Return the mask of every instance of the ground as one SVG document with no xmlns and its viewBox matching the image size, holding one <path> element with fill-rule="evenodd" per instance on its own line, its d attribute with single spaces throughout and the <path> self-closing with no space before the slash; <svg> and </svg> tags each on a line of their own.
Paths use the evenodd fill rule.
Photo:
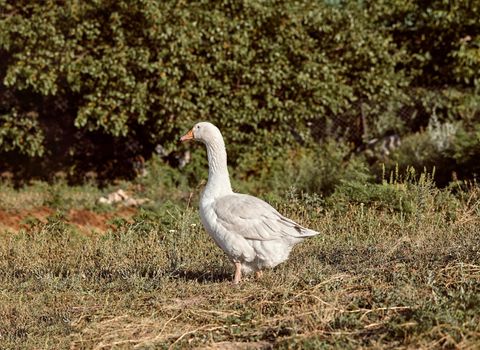
<svg viewBox="0 0 480 350">
<path fill-rule="evenodd" d="M 100 193 L 74 190 L 76 200 L 44 200 L 16 190 L 3 191 L 0 215 L 0 349 L 75 348 L 201 348 L 205 349 L 336 348 L 478 348 L 480 344 L 480 225 L 478 193 L 450 211 L 442 209 L 423 197 L 421 206 L 408 214 L 372 205 L 352 204 L 342 209 L 324 208 L 321 202 L 299 198 L 274 204 L 282 213 L 322 233 L 297 246 L 288 261 L 265 273 L 261 279 L 248 278 L 238 286 L 232 285 L 233 267 L 204 231 L 199 222 L 197 210 L 190 202 L 131 208 L 89 205 Z"/>
<path fill-rule="evenodd" d="M 137 211 L 135 208 L 121 208 L 113 212 L 100 212 L 84 209 L 69 209 L 65 216 L 65 222 L 69 224 L 77 230 L 85 234 L 98 233 L 103 233 L 112 227 L 110 223 L 114 218 L 119 219 L 129 220 L 134 216 Z M 28 229 L 29 225 L 32 221 L 44 224 L 48 222 L 48 218 L 54 216 L 56 211 L 54 208 L 44 207 L 40 207 L 31 209 L 10 211 L 0 209 L 0 231 L 19 232 L 17 231 Z"/>
</svg>

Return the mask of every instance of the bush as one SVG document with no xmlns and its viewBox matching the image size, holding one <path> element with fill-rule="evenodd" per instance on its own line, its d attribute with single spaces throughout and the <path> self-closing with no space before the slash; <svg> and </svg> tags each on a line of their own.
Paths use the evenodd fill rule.
<svg viewBox="0 0 480 350">
<path fill-rule="evenodd" d="M 435 170 L 428 172 L 425 168 L 421 173 L 411 167 L 401 172 L 397 168 L 392 172 L 385 174 L 381 183 L 363 182 L 354 179 L 349 181 L 343 180 L 336 186 L 335 191 L 326 202 L 327 206 L 344 211 L 354 205 L 359 205 L 370 210 L 385 209 L 391 212 L 398 212 L 404 215 L 414 215 L 419 218 L 425 215 L 435 216 L 439 215 L 449 220 L 454 219 L 462 202 L 448 189 L 439 189 L 434 182 Z"/>
<path fill-rule="evenodd" d="M 456 86 L 465 88 L 475 86 L 478 90 L 479 84 L 480 59 L 478 52 L 480 41 L 480 25 L 478 18 L 480 11 L 480 3 L 475 1 L 464 1 L 460 0 L 446 1 L 411 1 L 407 2 L 395 0 L 369 0 L 366 6 L 370 9 L 375 21 L 388 29 L 392 35 L 395 43 L 406 49 L 409 59 L 403 66 L 408 72 L 408 76 L 413 77 L 415 86 L 426 87 Z"/>
<path fill-rule="evenodd" d="M 391 156 L 385 163 L 387 172 L 392 172 L 398 166 L 403 173 L 409 167 L 420 171 L 425 168 L 431 170 L 435 168 L 435 179 L 436 184 L 442 187 L 446 186 L 452 181 L 463 179 L 477 180 L 480 170 L 478 162 L 480 155 L 480 127 L 478 125 L 468 128 L 462 123 L 458 122 L 454 123 L 448 122 L 441 123 L 434 116 L 425 131 L 416 133 L 405 137 L 401 145 Z M 382 165 L 374 164 L 373 169 L 379 179 L 382 172 Z"/>
<path fill-rule="evenodd" d="M 285 142 L 309 141 L 310 131 L 306 123 L 312 123 L 320 136 L 325 125 L 331 123 L 331 116 L 341 115 L 346 126 L 358 117 L 347 113 L 355 101 L 361 100 L 372 105 L 395 99 L 405 79 L 396 68 L 402 57 L 386 31 L 380 30 L 370 21 L 368 13 L 357 4 L 331 5 L 323 3 L 276 1 L 257 3 L 244 1 L 192 2 L 101 1 L 58 4 L 3 0 L 0 22 L 0 53 L 3 63 L 0 69 L 2 80 L 0 114 L 4 120 L 14 120 L 17 126 L 0 139 L 0 149 L 4 152 L 13 151 L 30 156 L 76 158 L 89 165 L 101 162 L 84 149 L 96 148 L 111 157 L 123 154 L 149 156 L 158 142 L 171 152 L 179 135 L 196 121 L 208 118 L 221 127 L 231 148 L 231 159 L 242 162 L 246 154 L 258 150 L 269 156 L 280 153 Z M 120 144 L 133 143 L 139 143 L 129 148 Z M 104 143 L 116 145 L 109 150 Z"/>
<path fill-rule="evenodd" d="M 427 125 L 433 110 L 442 121 L 449 119 L 478 123 L 478 56 L 478 5 L 474 2 L 406 2 L 395 0 L 371 1 L 333 1 L 323 2 L 276 0 L 257 2 L 229 0 L 221 2 L 171 1 L 154 2 L 141 0 L 128 1 L 40 2 L 0 0 L 0 122 L 1 168 L 10 168 L 22 175 L 66 171 L 70 178 L 83 179 L 86 171 L 93 169 L 101 176 L 133 176 L 122 165 L 151 157 L 158 143 L 169 153 L 176 151 L 178 136 L 197 121 L 206 119 L 218 124 L 227 140 L 232 165 L 249 171 L 264 163 L 266 158 L 277 157 L 296 144 L 308 147 L 327 138 L 343 138 L 358 145 L 366 140 L 393 132 L 404 134 Z"/>
</svg>

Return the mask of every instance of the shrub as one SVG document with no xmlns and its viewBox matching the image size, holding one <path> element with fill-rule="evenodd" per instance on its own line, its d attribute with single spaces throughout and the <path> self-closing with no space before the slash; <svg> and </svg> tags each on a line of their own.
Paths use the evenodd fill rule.
<svg viewBox="0 0 480 350">
<path fill-rule="evenodd" d="M 0 138 L 1 168 L 9 167 L 21 174 L 66 171 L 70 178 L 82 179 L 86 170 L 96 169 L 101 177 L 134 174 L 124 170 L 123 163 L 134 163 L 138 157 L 149 158 L 158 143 L 172 153 L 179 135 L 197 121 L 207 119 L 219 125 L 227 138 L 232 165 L 250 171 L 264 163 L 265 159 L 278 157 L 296 144 L 308 147 L 327 138 L 343 138 L 356 144 L 393 132 L 404 134 L 427 125 L 431 114 L 436 113 L 440 121 L 464 120 L 471 124 L 478 123 L 478 33 L 478 4 L 474 2 L 432 2 L 387 0 L 379 1 L 333 1 L 323 2 L 276 0 L 258 2 L 229 0 L 221 2 L 171 1 L 156 2 L 140 0 L 128 1 L 40 2 L 0 0 Z"/>
<path fill-rule="evenodd" d="M 198 120 L 209 119 L 221 127 L 231 147 L 231 159 L 241 163 L 246 155 L 259 150 L 268 157 L 281 153 L 285 144 L 309 140 L 309 123 L 313 124 L 317 135 L 322 138 L 324 126 L 330 124 L 334 115 L 341 116 L 343 124 L 348 126 L 359 117 L 348 112 L 355 101 L 361 100 L 372 105 L 394 101 L 406 79 L 396 67 L 402 56 L 385 30 L 379 30 L 370 20 L 368 12 L 355 2 L 339 5 L 306 1 L 269 1 L 260 3 L 245 1 L 205 2 L 186 2 L 108 1 L 65 3 L 37 3 L 2 0 L 0 21 L 1 89 L 0 115 L 6 120 L 15 120 L 18 126 L 0 139 L 0 150 L 39 156 L 80 160 L 90 166 L 101 161 L 88 149 L 95 148 L 110 157 L 129 158 L 137 153 L 148 157 L 158 142 L 171 151 L 179 134 Z M 123 144 L 132 144 L 133 151 Z"/>
<path fill-rule="evenodd" d="M 471 179 L 475 180 L 480 172 L 480 168 L 477 161 L 480 156 L 480 127 L 477 125 L 468 129 L 463 123 L 439 123 L 437 118 L 433 118 L 425 131 L 416 133 L 405 137 L 400 147 L 392 154 L 390 159 L 386 161 L 385 165 L 388 173 L 399 167 L 403 173 L 408 167 L 416 168 L 418 172 L 425 168 L 430 170 L 436 168 L 434 181 L 440 186 L 446 186 L 451 180 L 466 179 Z M 376 164 L 373 168 L 378 178 L 383 170 L 380 164 Z"/>
<path fill-rule="evenodd" d="M 409 167 L 404 171 L 400 172 L 398 168 L 391 172 L 385 174 L 381 183 L 363 182 L 356 179 L 350 180 L 343 180 L 336 186 L 335 191 L 326 202 L 327 205 L 336 209 L 345 210 L 354 205 L 359 205 L 366 208 L 375 209 L 385 209 L 391 212 L 398 212 L 407 215 L 414 215 L 418 216 L 427 215 L 435 215 L 438 213 L 448 219 L 454 219 L 461 202 L 456 198 L 452 192 L 448 189 L 442 190 L 437 187 L 434 181 L 435 175 L 435 168 L 431 173 L 425 169 L 421 172 L 417 172 L 414 167 Z"/>
</svg>

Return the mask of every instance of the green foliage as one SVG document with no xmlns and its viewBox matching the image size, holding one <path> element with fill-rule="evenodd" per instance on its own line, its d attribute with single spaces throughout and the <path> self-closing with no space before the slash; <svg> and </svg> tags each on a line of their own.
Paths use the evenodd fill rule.
<svg viewBox="0 0 480 350">
<path fill-rule="evenodd" d="M 44 138 L 37 120 L 37 116 L 34 112 L 33 114 L 20 117 L 15 109 L 6 114 L 0 115 L 0 149 L 6 152 L 17 150 L 30 156 L 41 156 L 43 153 L 42 143 Z"/>
<path fill-rule="evenodd" d="M 391 31 L 393 40 L 407 50 L 409 59 L 404 66 L 409 71 L 408 75 L 415 77 L 415 84 L 419 86 L 438 86 L 442 85 L 479 86 L 480 56 L 479 57 L 480 24 L 478 20 L 480 13 L 480 4 L 476 1 L 464 1 L 460 0 L 446 1 L 411 1 L 384 0 L 380 1 L 367 1 L 374 17 Z"/>
<path fill-rule="evenodd" d="M 279 189 L 286 190 L 286 186 L 293 186 L 300 192 L 321 194 L 327 196 L 333 193 L 338 185 L 343 181 L 353 181 L 366 182 L 372 179 L 365 162 L 358 158 L 347 162 L 345 159 L 349 151 L 345 144 L 339 143 L 329 139 L 327 142 L 312 149 L 299 149 L 295 154 L 288 157 L 281 166 L 284 166 L 284 171 L 278 171 L 275 176 L 278 183 L 284 187 L 278 187 Z"/>
<path fill-rule="evenodd" d="M 404 134 L 425 127 L 433 114 L 441 120 L 462 121 L 469 127 L 478 122 L 479 41 L 478 6 L 477 2 L 435 2 L 386 0 L 378 1 L 305 1 L 271 0 L 260 2 L 228 0 L 223 2 L 169 1 L 129 1 L 35 2 L 2 0 L 0 4 L 0 150 L 10 164 L 15 164 L 17 154 L 27 155 L 22 162 L 29 163 L 31 156 L 42 156 L 39 160 L 52 159 L 43 171 L 57 167 L 82 180 L 81 172 L 115 159 L 99 171 L 102 175 L 122 168 L 118 164 L 139 155 L 149 159 L 156 145 L 161 143 L 168 152 L 176 150 L 177 137 L 198 120 L 211 120 L 222 129 L 228 145 L 231 163 L 245 175 L 271 158 L 279 158 L 298 143 L 314 150 L 313 142 L 340 137 L 358 144 L 393 131 Z M 41 162 L 31 168 L 41 169 Z"/>
<path fill-rule="evenodd" d="M 359 205 L 363 208 L 377 208 L 389 210 L 391 212 L 398 212 L 404 215 L 412 215 L 417 216 L 430 215 L 434 216 L 438 212 L 444 218 L 453 219 L 461 203 L 453 193 L 447 189 L 443 190 L 439 190 L 434 181 L 435 175 L 434 170 L 430 173 L 425 169 L 420 174 L 412 167 L 407 168 L 404 172 L 400 173 L 398 167 L 394 171 L 390 172 L 389 176 L 380 183 L 366 182 L 362 182 L 355 179 L 348 181 L 342 179 L 340 184 L 336 188 L 334 193 L 328 199 L 327 204 L 341 210 L 345 210 L 354 203 Z"/>
<path fill-rule="evenodd" d="M 394 42 L 405 51 L 404 61 L 398 66 L 410 80 L 410 96 L 414 109 L 412 121 L 406 121 L 409 128 L 403 129 L 395 128 L 403 132 L 416 131 L 430 124 L 430 118 L 438 117 L 440 121 L 462 121 L 466 128 L 479 121 L 480 101 L 479 97 L 480 79 L 480 23 L 478 19 L 480 12 L 480 3 L 473 1 L 409 1 L 384 0 L 380 1 L 366 1 L 376 22 L 389 31 Z"/>
<path fill-rule="evenodd" d="M 270 154 L 278 153 L 278 146 L 294 141 L 292 129 L 305 140 L 309 138 L 308 121 L 320 125 L 330 123 L 329 116 L 345 114 L 358 99 L 373 105 L 400 95 L 405 79 L 395 68 L 403 56 L 386 32 L 375 27 L 366 11 L 355 3 L 339 6 L 311 2 L 269 1 L 263 3 L 228 1 L 223 3 L 123 1 L 76 2 L 61 4 L 4 1 L 0 24 L 0 51 L 5 58 L 3 79 L 4 89 L 15 95 L 27 94 L 64 101 L 70 105 L 74 126 L 85 131 L 98 131 L 120 137 L 142 133 L 144 143 L 163 143 L 169 150 L 180 132 L 199 120 L 207 118 L 227 130 L 226 139 L 234 146 L 232 159 L 241 160 L 245 153 L 259 149 Z M 14 102 L 1 106 L 6 113 L 12 113 Z M 8 149 L 26 152 L 11 140 Z M 42 131 L 29 133 L 41 144 Z"/>
<path fill-rule="evenodd" d="M 448 122 L 440 123 L 437 118 L 433 117 L 430 122 L 425 131 L 416 133 L 404 138 L 401 145 L 385 163 L 388 172 L 394 171 L 396 167 L 400 168 L 402 172 L 411 167 L 418 170 L 435 168 L 435 182 L 441 186 L 445 186 L 451 181 L 462 179 L 476 180 L 480 171 L 478 160 L 480 156 L 480 126 L 477 124 L 469 128 L 462 123 L 456 122 Z M 373 171 L 380 175 L 382 170 L 377 164 Z"/>
</svg>

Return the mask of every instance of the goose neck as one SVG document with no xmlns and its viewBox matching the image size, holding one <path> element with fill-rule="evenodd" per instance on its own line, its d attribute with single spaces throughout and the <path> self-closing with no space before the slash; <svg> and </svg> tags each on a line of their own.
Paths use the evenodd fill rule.
<svg viewBox="0 0 480 350">
<path fill-rule="evenodd" d="M 227 166 L 227 154 L 223 140 L 216 140 L 216 142 L 206 143 L 209 168 L 209 173 L 207 187 L 212 194 L 219 195 L 227 194 L 232 192 L 228 169 Z"/>
</svg>

